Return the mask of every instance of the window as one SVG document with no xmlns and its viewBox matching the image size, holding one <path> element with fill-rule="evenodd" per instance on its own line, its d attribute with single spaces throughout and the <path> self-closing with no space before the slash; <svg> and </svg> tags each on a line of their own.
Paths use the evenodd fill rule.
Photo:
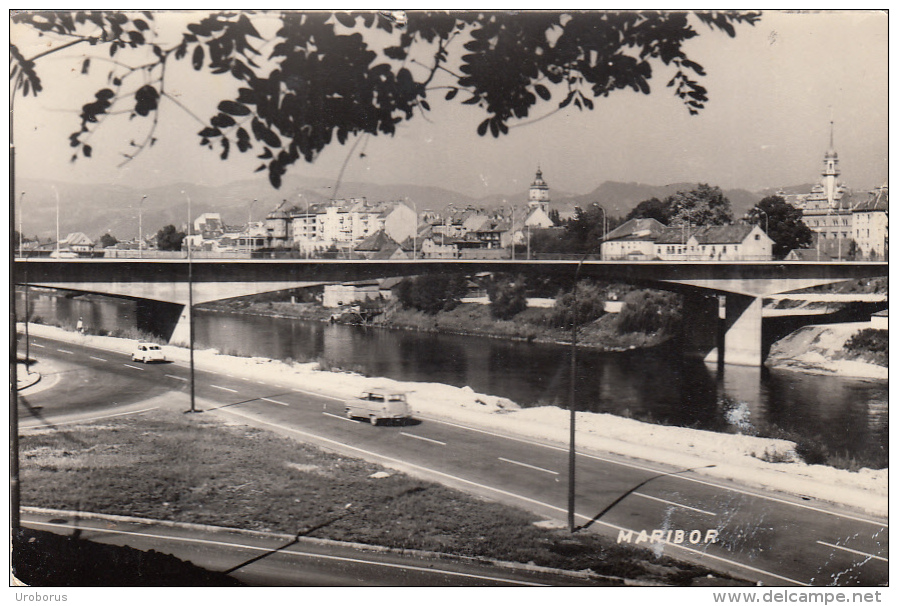
<svg viewBox="0 0 898 606">
<path fill-rule="evenodd" d="M 758 241 L 760 240 L 760 236 L 759 234 L 755 234 L 754 238 L 757 242 Z"/>
</svg>

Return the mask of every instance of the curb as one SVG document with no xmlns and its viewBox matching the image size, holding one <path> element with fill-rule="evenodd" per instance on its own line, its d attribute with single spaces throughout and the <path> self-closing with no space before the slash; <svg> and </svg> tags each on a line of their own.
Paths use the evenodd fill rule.
<svg viewBox="0 0 898 606">
<path fill-rule="evenodd" d="M 380 545 L 341 541 L 311 537 L 298 537 L 284 533 L 268 532 L 166 520 L 158 520 L 128 516 L 77 511 L 72 511 L 23 506 L 21 511 L 36 514 L 67 516 L 71 517 L 150 525 L 215 533 L 233 533 L 261 538 L 276 539 L 319 545 L 349 548 L 378 553 L 386 553 L 428 559 L 445 560 L 471 564 L 486 565 L 508 570 L 559 575 L 581 580 L 592 580 L 617 581 L 626 586 L 657 587 L 666 585 L 583 571 L 572 571 L 522 563 L 420 550 L 389 547 Z"/>
<path fill-rule="evenodd" d="M 42 377 L 41 373 L 35 372 L 28 372 L 25 379 L 17 378 L 17 390 L 21 391 L 30 387 L 34 385 L 40 381 Z"/>
</svg>

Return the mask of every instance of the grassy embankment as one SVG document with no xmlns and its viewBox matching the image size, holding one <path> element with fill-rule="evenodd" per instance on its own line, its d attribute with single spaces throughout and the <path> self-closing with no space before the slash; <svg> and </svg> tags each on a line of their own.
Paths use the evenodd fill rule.
<svg viewBox="0 0 898 606">
<path fill-rule="evenodd" d="M 500 559 L 573 570 L 590 570 L 598 574 L 679 585 L 691 585 L 710 571 L 653 555 L 650 551 L 617 545 L 614 541 L 583 530 L 571 536 L 566 530 L 534 526 L 538 516 L 386 469 L 378 465 L 327 452 L 262 430 L 222 420 L 211 414 L 189 417 L 173 409 L 161 409 L 140 415 L 26 434 L 21 437 L 22 505 L 87 511 L 267 531 L 468 556 Z M 386 470 L 388 477 L 371 477 Z"/>
<path fill-rule="evenodd" d="M 545 343 L 570 343 L 570 329 L 551 327 L 550 318 L 553 310 L 542 308 L 529 308 L 509 320 L 497 320 L 491 314 L 489 305 L 463 303 L 452 310 L 431 314 L 409 309 L 393 304 L 388 313 L 374 319 L 370 325 L 385 328 L 495 337 Z M 617 315 L 608 314 L 594 321 L 581 326 L 578 333 L 578 343 L 583 346 L 611 350 L 619 350 L 657 346 L 667 340 L 669 335 L 662 333 L 621 332 L 617 324 Z M 328 321 L 334 310 L 323 308 L 317 303 L 253 302 L 249 300 L 234 300 L 204 305 L 204 309 L 320 321 Z"/>
<path fill-rule="evenodd" d="M 373 324 L 385 327 L 506 338 L 545 343 L 569 343 L 571 338 L 570 328 L 550 326 L 551 309 L 529 308 L 509 320 L 499 320 L 493 317 L 489 305 L 471 304 L 462 304 L 452 310 L 431 314 L 401 308 L 383 318 L 376 318 Z M 620 332 L 617 315 L 607 314 L 596 320 L 582 325 L 578 331 L 578 345 L 607 350 L 622 350 L 657 346 L 667 340 L 667 335 L 662 333 Z"/>
</svg>

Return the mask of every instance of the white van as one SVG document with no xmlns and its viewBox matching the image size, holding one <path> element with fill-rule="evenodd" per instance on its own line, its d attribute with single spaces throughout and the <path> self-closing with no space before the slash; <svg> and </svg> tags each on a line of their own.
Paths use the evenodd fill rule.
<svg viewBox="0 0 898 606">
<path fill-rule="evenodd" d="M 378 425 L 388 420 L 399 421 L 403 424 L 412 415 L 404 392 L 393 390 L 376 388 L 364 392 L 357 398 L 346 401 L 345 406 L 346 415 L 349 419 L 362 418 L 368 418 L 372 425 Z"/>
</svg>

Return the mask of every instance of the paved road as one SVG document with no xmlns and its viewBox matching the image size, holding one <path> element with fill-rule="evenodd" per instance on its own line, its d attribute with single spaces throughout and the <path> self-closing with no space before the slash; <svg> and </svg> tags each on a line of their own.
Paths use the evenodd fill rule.
<svg viewBox="0 0 898 606">
<path fill-rule="evenodd" d="M 745 489 L 690 472 L 609 455 L 577 453 L 577 519 L 580 524 L 615 537 L 632 532 L 631 542 L 638 543 L 641 530 L 650 538 L 639 545 L 767 585 L 880 585 L 888 583 L 888 522 L 815 501 Z M 197 372 L 196 394 L 206 408 L 337 450 L 373 460 L 558 519 L 565 519 L 567 453 L 565 448 L 426 418 L 404 427 L 378 427 L 344 418 L 340 401 L 293 388 L 225 374 Z M 81 362 L 96 372 L 130 376 L 133 391 L 159 389 L 187 391 L 187 369 L 174 364 L 148 365 L 132 364 L 126 356 L 35 338 L 33 343 L 44 346 L 39 354 Z M 80 395 L 70 392 L 66 395 L 75 406 L 104 405 L 89 391 Z M 32 404 L 54 396 L 51 389 L 31 397 Z M 662 537 L 670 541 L 650 541 L 654 530 Z M 716 542 L 704 542 L 716 532 Z"/>
<path fill-rule="evenodd" d="M 169 554 L 210 571 L 225 573 L 246 585 L 267 586 L 574 586 L 622 585 L 619 581 L 580 577 L 543 570 L 514 569 L 472 561 L 424 557 L 420 555 L 363 549 L 334 542 L 297 540 L 287 535 L 235 531 L 231 529 L 180 525 L 159 525 L 150 520 L 123 520 L 108 516 L 85 518 L 69 512 L 35 512 L 26 510 L 21 518 L 24 527 L 66 535 L 78 534 L 79 538 L 95 542 Z"/>
</svg>

